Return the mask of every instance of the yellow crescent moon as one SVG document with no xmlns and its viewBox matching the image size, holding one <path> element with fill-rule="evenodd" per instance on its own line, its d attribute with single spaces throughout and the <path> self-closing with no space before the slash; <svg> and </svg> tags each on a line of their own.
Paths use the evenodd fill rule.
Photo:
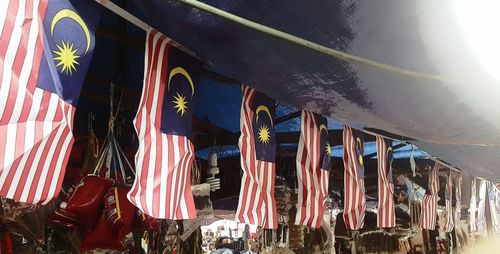
<svg viewBox="0 0 500 254">
<path fill-rule="evenodd" d="M 363 149 L 361 140 L 358 136 L 356 139 L 356 141 L 359 146 L 360 150 Z"/>
<path fill-rule="evenodd" d="M 68 9 L 63 9 L 56 13 L 56 14 L 53 18 L 51 24 L 51 36 L 53 36 L 55 26 L 61 19 L 65 18 L 69 18 L 73 20 L 80 25 L 80 26 L 83 30 L 85 34 L 87 45 L 86 43 L 86 48 L 85 53 L 87 53 L 90 48 L 91 41 L 90 34 L 90 33 L 87 26 L 83 20 L 77 13 L 72 10 Z"/>
<path fill-rule="evenodd" d="M 356 139 L 356 141 L 359 146 L 359 147 L 361 154 L 358 155 L 358 160 L 360 163 L 360 165 L 364 165 L 363 158 L 363 149 L 361 140 L 358 136 Z"/>
<path fill-rule="evenodd" d="M 172 69 L 171 73 L 170 71 L 168 82 L 167 89 L 170 90 L 170 82 L 173 77 L 174 76 L 178 74 L 184 76 L 189 83 L 191 87 L 192 91 L 192 96 L 194 96 L 195 89 L 194 86 L 192 79 L 189 74 L 184 68 L 180 67 L 175 67 L 177 68 Z"/>
<path fill-rule="evenodd" d="M 323 130 L 325 130 L 328 135 L 328 130 L 326 126 L 324 125 L 326 124 L 321 124 L 319 127 L 320 132 Z"/>
<path fill-rule="evenodd" d="M 256 122 L 258 123 L 259 116 L 259 112 L 262 111 L 266 112 L 271 122 L 271 128 L 273 125 L 273 120 L 270 112 L 267 106 L 261 105 L 259 106 L 258 106 L 255 113 L 256 113 Z"/>
</svg>

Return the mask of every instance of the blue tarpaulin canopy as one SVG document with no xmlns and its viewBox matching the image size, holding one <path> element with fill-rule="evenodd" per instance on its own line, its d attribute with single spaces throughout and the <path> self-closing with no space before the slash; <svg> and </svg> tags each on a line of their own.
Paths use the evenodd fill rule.
<svg viewBox="0 0 500 254">
<path fill-rule="evenodd" d="M 440 1 L 364 1 L 356 0 L 334 1 L 297 1 L 292 4 L 288 1 L 239 1 L 217 0 L 206 2 L 211 5 L 242 17 L 345 53 L 375 61 L 375 64 L 336 58 L 263 33 L 173 0 L 135 0 L 124 8 L 194 52 L 208 63 L 205 68 L 249 85 L 280 101 L 277 115 L 283 115 L 298 109 L 305 109 L 331 117 L 330 129 L 339 129 L 344 122 L 357 128 L 372 127 L 414 139 L 413 143 L 427 152 L 470 174 L 496 180 L 500 179 L 499 162 L 500 130 L 499 101 L 500 84 L 483 65 L 475 53 L 462 27 L 461 19 L 463 15 L 452 0 Z M 231 132 L 237 132 L 239 128 L 240 87 L 203 78 L 198 92 L 202 95 L 195 110 L 197 116 Z M 129 88 L 141 90 L 143 56 L 138 49 L 129 49 L 126 77 Z M 298 118 L 278 126 L 278 131 L 298 130 Z M 145 33 L 131 26 L 127 30 L 128 35 L 143 41 Z M 409 148 L 406 146 L 397 151 L 396 156 L 407 157 Z M 97 43 L 95 56 L 107 57 Z M 96 64 L 93 70 L 106 75 L 105 71 Z M 340 147 L 335 147 L 334 156 L 339 156 Z M 238 150 L 228 147 L 234 156 Z M 367 150 L 374 145 L 368 143 Z M 419 156 L 427 156 L 419 151 Z M 490 33 L 499 33 L 498 29 Z"/>
</svg>

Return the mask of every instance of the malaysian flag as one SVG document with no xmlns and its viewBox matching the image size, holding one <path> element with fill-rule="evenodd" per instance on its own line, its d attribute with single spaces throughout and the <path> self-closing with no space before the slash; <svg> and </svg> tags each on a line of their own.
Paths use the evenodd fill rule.
<svg viewBox="0 0 500 254">
<path fill-rule="evenodd" d="M 75 108 L 92 55 L 95 41 L 94 32 L 98 19 L 95 2 L 79 1 L 16 0 L 3 2 L 0 11 L 0 190 L 0 196 L 23 202 L 46 204 L 59 194 L 73 142 L 73 119 Z"/>
<path fill-rule="evenodd" d="M 176 220 L 196 218 L 196 211 L 190 185 L 190 173 L 194 158 L 194 148 L 191 140 L 193 111 L 195 99 L 195 93 L 201 69 L 201 63 L 197 60 L 172 45 L 172 41 L 156 30 L 147 32 L 145 55 L 144 85 L 138 111 L 134 119 L 134 124 L 139 140 L 139 147 L 135 157 L 136 169 L 136 177 L 128 196 L 129 200 L 143 212 L 155 218 Z"/>
<path fill-rule="evenodd" d="M 445 190 L 445 214 L 444 212 L 445 219 L 445 223 L 443 227 L 443 231 L 446 232 L 450 232 L 453 230 L 454 226 L 453 217 L 454 217 L 453 213 L 452 202 L 452 183 L 451 170 L 447 177 L 447 180 Z"/>
<path fill-rule="evenodd" d="M 490 182 L 487 183 L 488 195 L 488 199 L 490 211 L 489 210 L 491 217 L 491 223 L 493 230 L 494 234 L 498 234 L 500 229 L 500 227 L 499 229 L 500 223 L 498 215 L 498 208 L 499 190 L 496 188 L 494 183 Z"/>
<path fill-rule="evenodd" d="M 268 229 L 277 229 L 277 216 L 276 205 L 274 196 L 275 178 L 276 137 L 274 130 L 275 106 L 276 101 L 258 92 L 254 89 L 244 85 L 242 86 L 243 98 L 241 109 L 240 121 L 241 135 L 239 141 L 239 145 L 241 156 L 241 165 L 243 172 L 239 200 L 235 218 L 236 221 L 243 223 L 261 226 Z"/>
<path fill-rule="evenodd" d="M 434 166 L 429 175 L 429 182 L 428 193 L 426 193 L 422 202 L 422 214 L 420 224 L 420 229 L 426 229 L 433 230 L 435 229 L 437 213 L 437 208 L 439 185 L 439 177 L 438 175 L 439 171 L 439 167 L 437 161 Z"/>
<path fill-rule="evenodd" d="M 343 131 L 343 135 L 344 153 L 343 158 L 345 170 L 344 183 L 344 220 L 347 228 L 351 230 L 357 230 L 363 227 L 366 207 L 364 180 L 364 174 L 363 151 L 364 137 L 363 133 L 357 130 L 353 129 L 346 125 Z"/>
<path fill-rule="evenodd" d="M 487 181 L 485 180 L 479 180 L 478 178 L 479 184 L 479 200 L 477 208 L 477 221 L 476 219 L 477 230 L 480 232 L 486 230 L 486 216 L 485 212 L 486 198 L 486 185 Z"/>
<path fill-rule="evenodd" d="M 455 179 L 455 201 L 454 218 L 455 224 L 457 228 L 460 224 L 461 214 L 461 195 L 462 177 L 460 173 Z"/>
<path fill-rule="evenodd" d="M 376 140 L 377 151 L 378 171 L 378 200 L 379 202 L 377 216 L 377 227 L 384 228 L 388 228 L 395 227 L 395 215 L 394 192 L 394 188 L 392 172 L 393 151 L 392 146 L 392 140 L 385 139 L 377 135 Z"/>
<path fill-rule="evenodd" d="M 331 147 L 329 141 L 327 118 L 307 111 L 302 111 L 301 126 L 301 131 L 296 159 L 297 167 L 298 193 L 298 203 L 295 224 L 318 228 L 321 226 L 325 204 L 328 195 L 329 171 L 331 168 Z"/>
<path fill-rule="evenodd" d="M 469 209 L 469 220 L 470 230 L 471 232 L 475 232 L 478 230 L 476 222 L 476 211 L 477 201 L 476 197 L 477 195 L 476 184 L 476 180 L 474 177 L 471 182 L 471 193 Z"/>
</svg>

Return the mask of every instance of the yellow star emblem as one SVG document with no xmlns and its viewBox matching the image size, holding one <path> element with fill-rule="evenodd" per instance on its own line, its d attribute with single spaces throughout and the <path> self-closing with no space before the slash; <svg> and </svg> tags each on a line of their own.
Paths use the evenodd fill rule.
<svg viewBox="0 0 500 254">
<path fill-rule="evenodd" d="M 327 143 L 326 148 L 325 146 L 325 151 L 327 155 L 331 157 L 332 153 L 332 148 L 330 144 L 331 143 Z"/>
<path fill-rule="evenodd" d="M 53 59 L 57 62 L 56 67 L 60 67 L 61 69 L 61 73 L 65 72 L 67 74 L 72 75 L 72 71 L 76 71 L 76 65 L 80 65 L 79 64 L 77 60 L 81 56 L 76 55 L 76 53 L 78 49 L 74 49 L 72 43 L 62 41 L 62 46 L 57 44 L 56 43 L 56 47 L 59 49 L 52 52 L 56 55 Z"/>
<path fill-rule="evenodd" d="M 258 136 L 259 142 L 265 145 L 269 144 L 270 142 L 271 134 L 269 129 L 266 125 L 262 125 L 259 129 L 258 132 Z"/>
<path fill-rule="evenodd" d="M 187 104 L 186 97 L 177 93 L 175 97 L 174 95 L 174 99 L 172 102 L 176 105 L 173 107 L 177 109 L 176 113 L 180 113 L 181 116 L 184 116 L 186 113 L 187 108 Z"/>
</svg>

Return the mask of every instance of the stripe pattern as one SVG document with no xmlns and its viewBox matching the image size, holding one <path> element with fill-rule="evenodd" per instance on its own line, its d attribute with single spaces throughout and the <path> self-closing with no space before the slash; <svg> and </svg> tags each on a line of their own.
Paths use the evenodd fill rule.
<svg viewBox="0 0 500 254">
<path fill-rule="evenodd" d="M 295 224 L 318 228 L 321 226 L 325 205 L 328 194 L 329 174 L 330 176 L 329 168 L 323 170 L 321 161 L 322 149 L 326 149 L 321 144 L 321 129 L 316 121 L 316 114 L 303 110 L 301 120 L 301 131 L 296 159 L 298 187 L 298 203 Z"/>
<path fill-rule="evenodd" d="M 378 171 L 378 200 L 379 202 L 377 216 L 377 227 L 384 228 L 388 228 L 395 227 L 396 219 L 395 215 L 394 192 L 394 186 L 392 178 L 392 144 L 391 146 L 392 141 L 382 138 L 384 137 L 376 136 Z"/>
<path fill-rule="evenodd" d="M 274 196 L 275 180 L 275 163 L 266 161 L 258 160 L 256 156 L 255 144 L 256 140 L 253 129 L 253 121 L 255 114 L 252 104 L 255 97 L 258 92 L 252 88 L 244 85 L 242 86 L 243 98 L 241 109 L 240 121 L 241 135 L 239 139 L 239 145 L 241 157 L 241 166 L 243 173 L 237 211 L 236 210 L 235 221 L 248 224 L 261 226 L 267 229 L 277 229 L 277 216 L 276 205 Z"/>
<path fill-rule="evenodd" d="M 476 180 L 474 177 L 471 182 L 471 194 L 469 208 L 469 223 L 471 232 L 477 232 L 478 228 L 477 227 L 476 221 L 477 197 Z"/>
<path fill-rule="evenodd" d="M 462 177 L 460 173 L 455 179 L 455 200 L 454 217 L 455 225 L 458 227 L 460 225 L 461 213 L 461 201 L 462 203 L 461 196 Z"/>
<path fill-rule="evenodd" d="M 363 143 L 360 139 L 359 134 L 354 135 L 353 130 L 348 126 L 344 126 L 343 135 L 344 153 L 343 158 L 345 170 L 344 183 L 344 220 L 347 228 L 351 230 L 357 230 L 363 227 L 366 208 L 364 178 L 364 167 L 362 162 L 363 150 Z"/>
<path fill-rule="evenodd" d="M 75 108 L 61 99 L 58 95 L 37 87 L 40 66 L 44 50 L 43 42 L 44 38 L 43 21 L 46 11 L 48 2 L 44 0 L 21 0 L 5 2 L 0 10 L 0 161 L 0 195 L 21 202 L 46 204 L 58 196 L 73 143 L 72 124 Z"/>
<path fill-rule="evenodd" d="M 138 111 L 133 122 L 139 141 L 139 147 L 135 156 L 136 170 L 136 177 L 132 187 L 127 196 L 130 201 L 144 213 L 155 218 L 176 220 L 196 218 L 196 211 L 190 185 L 190 170 L 194 160 L 194 147 L 190 140 L 185 136 L 161 133 L 163 101 L 169 99 L 165 97 L 167 79 L 169 52 L 172 46 L 171 40 L 156 30 L 148 31 L 146 42 L 145 60 L 144 85 Z"/>
<path fill-rule="evenodd" d="M 422 202 L 422 214 L 420 224 L 420 228 L 423 229 L 433 230 L 435 229 L 437 213 L 437 208 L 439 185 L 439 177 L 438 175 L 439 171 L 439 167 L 437 162 L 435 164 L 429 175 L 429 194 L 425 194 L 424 198 Z"/>
<path fill-rule="evenodd" d="M 481 232 L 482 231 L 486 230 L 486 216 L 485 212 L 486 198 L 486 185 L 487 181 L 485 180 L 479 180 L 478 178 L 479 184 L 479 196 L 478 194 L 479 199 L 477 209 L 477 216 L 476 220 L 477 230 Z"/>
<path fill-rule="evenodd" d="M 447 180 L 445 192 L 445 214 L 444 212 L 445 219 L 445 223 L 443 227 L 443 231 L 446 232 L 451 232 L 454 228 L 454 214 L 452 204 L 452 183 L 451 170 L 448 176 L 447 175 Z"/>
</svg>

